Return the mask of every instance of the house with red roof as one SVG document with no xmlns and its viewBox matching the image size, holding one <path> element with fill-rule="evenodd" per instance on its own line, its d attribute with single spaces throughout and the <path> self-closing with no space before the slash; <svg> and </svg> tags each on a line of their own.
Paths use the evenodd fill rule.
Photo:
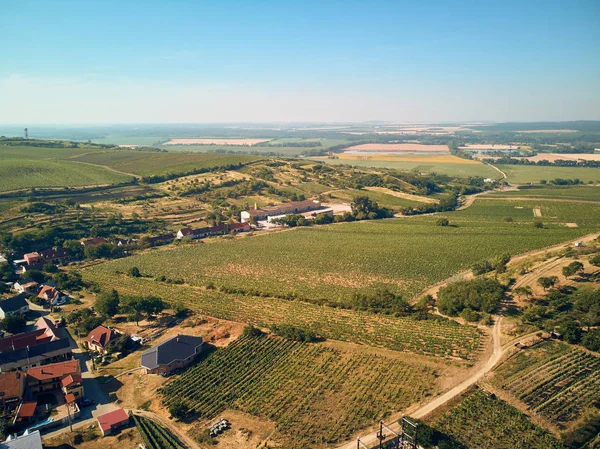
<svg viewBox="0 0 600 449">
<path fill-rule="evenodd" d="M 109 435 L 113 433 L 117 430 L 128 425 L 129 423 L 129 415 L 124 409 L 120 408 L 119 409 L 97 417 L 97 419 L 101 432 L 103 436 Z"/>
<path fill-rule="evenodd" d="M 235 233 L 243 232 L 247 232 L 251 231 L 251 228 L 249 223 L 245 222 L 241 223 L 231 223 L 229 226 L 230 230 Z"/>
<path fill-rule="evenodd" d="M 61 292 L 54 287 L 46 285 L 40 289 L 38 294 L 38 298 L 46 301 L 50 304 L 53 305 L 57 303 L 61 300 L 68 298 L 65 294 Z"/>
<path fill-rule="evenodd" d="M 25 386 L 25 374 L 20 371 L 9 371 L 11 372 L 0 373 L 0 407 L 5 412 L 9 412 L 17 408 L 23 397 Z"/>
<path fill-rule="evenodd" d="M 91 331 L 86 338 L 85 345 L 89 350 L 98 352 L 105 355 L 109 343 L 119 338 L 122 334 L 115 330 L 105 326 L 101 325 Z"/>
<path fill-rule="evenodd" d="M 101 244 L 108 243 L 108 242 L 105 238 L 101 237 L 96 237 L 98 238 L 94 238 L 82 241 L 81 244 L 84 248 Z"/>
<path fill-rule="evenodd" d="M 19 405 L 13 424 L 20 423 L 22 424 L 31 422 L 33 420 L 37 406 L 37 401 L 26 401 L 28 402 L 23 402 Z"/>
<path fill-rule="evenodd" d="M 70 395 L 76 398 L 80 398 L 84 396 L 83 377 L 79 374 L 71 374 L 61 380 L 62 390 L 66 397 Z"/>
<path fill-rule="evenodd" d="M 73 393 L 76 391 L 83 397 L 83 383 L 80 374 L 80 365 L 78 360 L 73 359 L 68 361 L 33 367 L 28 370 L 26 376 L 26 384 L 29 392 L 34 394 L 54 390 L 63 390 L 64 385 L 62 381 L 71 376 L 79 376 L 72 379 L 75 383 L 66 383 L 73 388 L 67 392 Z M 81 385 L 76 385 L 78 383 Z"/>
</svg>

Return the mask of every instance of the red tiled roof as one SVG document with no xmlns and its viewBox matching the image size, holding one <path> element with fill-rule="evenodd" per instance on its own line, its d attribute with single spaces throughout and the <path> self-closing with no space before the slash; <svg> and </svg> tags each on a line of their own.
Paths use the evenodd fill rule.
<svg viewBox="0 0 600 449">
<path fill-rule="evenodd" d="M 247 223 L 234 223 L 230 224 L 230 229 L 233 230 L 239 229 L 250 228 L 250 225 Z"/>
<path fill-rule="evenodd" d="M 37 367 L 33 367 L 28 370 L 27 375 L 28 379 L 30 377 L 39 381 L 42 381 L 55 378 L 61 378 L 70 374 L 79 374 L 79 360 L 70 360 L 68 361 L 50 364 Z"/>
<path fill-rule="evenodd" d="M 65 401 L 70 404 L 76 401 L 76 397 L 71 393 L 69 393 L 65 395 Z"/>
<path fill-rule="evenodd" d="M 98 238 L 94 238 L 86 240 L 85 240 L 81 242 L 84 247 L 96 245 L 104 243 L 107 243 L 107 240 L 105 238 L 99 237 Z"/>
<path fill-rule="evenodd" d="M 110 430 L 112 426 L 122 423 L 129 420 L 129 416 L 124 409 L 121 408 L 114 411 L 98 417 L 97 419 L 100 426 L 103 431 L 107 431 Z"/>
<path fill-rule="evenodd" d="M 45 334 L 45 330 L 37 329 L 37 330 L 14 335 L 0 339 L 0 352 L 19 350 L 28 346 L 32 347 L 50 341 L 53 337 Z"/>
<path fill-rule="evenodd" d="M 60 293 L 56 288 L 49 286 L 43 286 L 38 295 L 38 298 L 42 299 L 46 299 L 46 297 L 50 300 L 55 299 Z"/>
<path fill-rule="evenodd" d="M 33 401 L 31 402 L 23 402 L 20 407 L 17 415 L 17 419 L 19 420 L 23 418 L 30 418 L 34 416 L 37 405 L 37 401 Z"/>
<path fill-rule="evenodd" d="M 119 334 L 113 329 L 108 328 L 104 326 L 100 325 L 91 331 L 86 338 L 86 341 L 91 344 L 94 344 L 98 345 L 104 349 L 111 341 L 119 337 Z"/>
<path fill-rule="evenodd" d="M 18 397 L 20 397 L 21 393 L 21 385 L 24 378 L 24 374 L 18 371 L 0 373 L 0 391 L 4 399 L 8 399 Z"/>
<path fill-rule="evenodd" d="M 64 378 L 61 382 L 64 387 L 68 387 L 70 385 L 74 383 L 82 383 L 82 376 L 78 374 L 73 374 Z"/>
</svg>

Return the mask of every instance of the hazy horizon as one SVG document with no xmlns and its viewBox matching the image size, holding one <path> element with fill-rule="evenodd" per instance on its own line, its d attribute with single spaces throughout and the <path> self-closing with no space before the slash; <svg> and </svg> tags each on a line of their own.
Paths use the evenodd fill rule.
<svg viewBox="0 0 600 449">
<path fill-rule="evenodd" d="M 7 125 L 81 125 L 156 124 L 361 123 L 368 122 L 421 123 L 520 122 L 600 120 L 600 2 L 590 0 L 568 1 L 556 0 L 545 2 L 452 2 L 432 1 L 417 5 L 411 2 L 202 3 L 196 2 L 53 2 L 27 1 L 5 4 L 0 73 L 0 123 Z"/>
</svg>

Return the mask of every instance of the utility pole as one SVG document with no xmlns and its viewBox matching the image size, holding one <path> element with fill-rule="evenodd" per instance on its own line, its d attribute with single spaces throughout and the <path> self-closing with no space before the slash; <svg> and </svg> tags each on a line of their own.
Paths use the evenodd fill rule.
<svg viewBox="0 0 600 449">
<path fill-rule="evenodd" d="M 73 432 L 72 423 L 72 421 L 70 411 L 70 407 L 68 402 L 66 402 L 67 410 L 68 414 L 68 418 L 69 422 L 70 432 Z"/>
</svg>

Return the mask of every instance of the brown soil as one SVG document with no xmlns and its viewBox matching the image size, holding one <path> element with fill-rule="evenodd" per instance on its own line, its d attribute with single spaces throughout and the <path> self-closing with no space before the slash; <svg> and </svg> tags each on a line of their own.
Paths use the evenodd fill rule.
<svg viewBox="0 0 600 449">
<path fill-rule="evenodd" d="M 76 433 L 84 434 L 83 430 L 72 433 L 65 433 L 43 441 L 45 449 L 65 448 L 60 446 L 64 444 L 68 447 L 77 447 L 77 449 L 96 449 L 100 447 L 103 449 L 114 449 L 135 448 L 140 443 L 144 443 L 136 428 L 132 427 L 120 431 L 119 433 L 113 436 L 99 437 L 94 440 L 81 443 L 75 446 L 73 443 L 73 438 Z M 97 434 L 100 435 L 98 430 L 96 429 Z"/>
</svg>

